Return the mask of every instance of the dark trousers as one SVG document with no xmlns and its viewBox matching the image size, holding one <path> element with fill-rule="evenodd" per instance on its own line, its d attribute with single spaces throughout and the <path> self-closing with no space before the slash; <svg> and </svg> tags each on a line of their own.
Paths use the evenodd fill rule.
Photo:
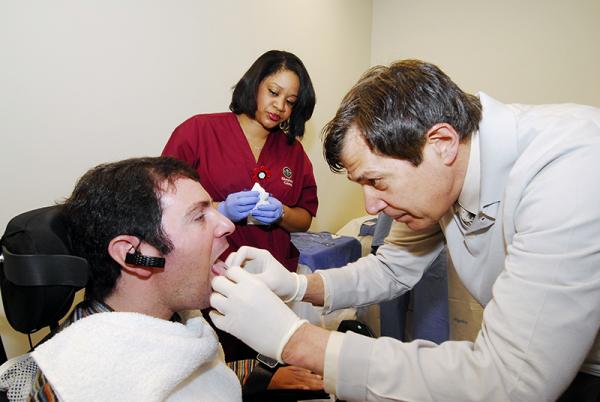
<svg viewBox="0 0 600 402">
<path fill-rule="evenodd" d="M 381 336 L 385 336 L 408 342 L 417 339 L 429 340 L 439 344 L 449 339 L 449 314 L 447 268 L 447 251 L 443 250 L 412 290 L 395 299 L 380 303 L 380 329 Z M 412 331 L 407 334 L 406 327 L 410 298 L 412 298 Z"/>
<path fill-rule="evenodd" d="M 573 381 L 565 391 L 556 402 L 600 402 L 600 377 L 580 372 L 579 372 Z"/>
</svg>

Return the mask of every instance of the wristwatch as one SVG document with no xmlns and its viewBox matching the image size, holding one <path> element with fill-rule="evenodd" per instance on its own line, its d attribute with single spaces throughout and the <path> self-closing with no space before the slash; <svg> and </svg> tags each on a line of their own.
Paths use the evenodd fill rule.
<svg viewBox="0 0 600 402">
<path fill-rule="evenodd" d="M 278 365 L 278 361 L 267 356 L 259 353 L 256 358 L 257 358 L 257 360 L 268 367 L 273 368 L 274 368 Z"/>
</svg>

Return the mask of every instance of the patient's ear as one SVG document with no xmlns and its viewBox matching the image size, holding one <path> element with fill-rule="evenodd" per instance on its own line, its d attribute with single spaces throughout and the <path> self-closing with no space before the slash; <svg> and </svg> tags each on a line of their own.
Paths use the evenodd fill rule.
<svg viewBox="0 0 600 402">
<path fill-rule="evenodd" d="M 147 268 L 128 264 L 125 261 L 127 253 L 133 253 L 136 248 L 139 247 L 140 241 L 138 237 L 130 235 L 120 235 L 110 240 L 108 247 L 108 253 L 121 267 L 121 269 L 135 275 L 142 277 L 148 277 L 152 274 L 152 270 Z"/>
</svg>

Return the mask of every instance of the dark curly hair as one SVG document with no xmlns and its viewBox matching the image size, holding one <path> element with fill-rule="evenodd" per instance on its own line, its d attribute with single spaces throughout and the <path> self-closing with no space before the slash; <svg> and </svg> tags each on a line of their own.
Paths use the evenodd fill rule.
<svg viewBox="0 0 600 402">
<path fill-rule="evenodd" d="M 299 91 L 296 102 L 294 103 L 289 121 L 289 130 L 287 134 L 288 144 L 293 144 L 295 138 L 302 138 L 305 130 L 305 122 L 309 120 L 312 115 L 316 101 L 315 94 L 310 76 L 301 60 L 295 55 L 286 51 L 270 50 L 261 55 L 251 66 L 234 87 L 232 98 L 229 108 L 233 113 L 248 115 L 254 119 L 257 107 L 256 99 L 259 85 L 265 78 L 283 70 L 293 71 L 299 77 Z"/>
<path fill-rule="evenodd" d="M 163 230 L 161 224 L 162 215 L 161 194 L 179 178 L 188 178 L 199 182 L 197 173 L 185 163 L 170 157 L 146 157 L 129 159 L 112 163 L 102 164 L 91 169 L 80 178 L 71 195 L 62 205 L 69 233 L 72 240 L 74 254 L 87 259 L 91 272 L 89 281 L 86 287 L 85 298 L 102 301 L 111 293 L 121 272 L 121 268 L 108 253 L 109 242 L 118 235 L 126 234 L 137 236 L 156 248 L 163 254 L 168 254 L 172 249 L 172 243 Z"/>
<path fill-rule="evenodd" d="M 351 125 L 355 124 L 360 131 L 370 149 L 382 155 L 410 161 L 416 167 L 422 162 L 422 151 L 428 130 L 437 123 L 448 123 L 459 133 L 461 141 L 467 138 L 478 128 L 482 112 L 481 103 L 476 96 L 463 92 L 452 80 L 435 65 L 417 60 L 402 60 L 388 66 L 376 66 L 368 70 L 359 80 L 344 98 L 335 116 L 323 129 L 324 155 L 331 170 L 338 173 L 344 169 L 341 159 L 344 138 Z"/>
</svg>

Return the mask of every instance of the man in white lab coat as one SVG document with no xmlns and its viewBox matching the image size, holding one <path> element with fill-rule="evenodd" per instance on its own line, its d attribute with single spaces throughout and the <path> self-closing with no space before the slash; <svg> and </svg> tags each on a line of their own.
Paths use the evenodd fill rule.
<svg viewBox="0 0 600 402">
<path fill-rule="evenodd" d="M 536 106 L 502 104 L 481 92 L 476 96 L 464 93 L 436 66 L 416 60 L 407 60 L 369 70 L 345 97 L 334 119 L 324 129 L 325 156 L 333 171 L 346 171 L 349 179 L 363 186 L 366 210 L 373 214 L 383 211 L 398 222 L 376 256 L 368 256 L 346 267 L 323 271 L 304 277 L 287 273 L 264 251 L 246 248 L 228 259 L 231 265 L 246 265 L 246 271 L 235 268 L 213 281 L 214 322 L 263 353 L 323 374 L 327 390 L 346 400 L 470 401 L 595 400 L 600 393 L 600 343 L 597 338 L 600 325 L 600 179 L 600 109 L 572 104 Z M 389 300 L 415 285 L 445 242 L 456 270 L 467 289 L 485 308 L 481 330 L 475 342 L 445 342 L 439 346 L 427 341 L 404 343 L 388 338 L 373 339 L 350 333 L 332 333 L 298 320 L 268 288 L 284 299 L 302 299 L 325 307 L 325 311 Z"/>
</svg>

